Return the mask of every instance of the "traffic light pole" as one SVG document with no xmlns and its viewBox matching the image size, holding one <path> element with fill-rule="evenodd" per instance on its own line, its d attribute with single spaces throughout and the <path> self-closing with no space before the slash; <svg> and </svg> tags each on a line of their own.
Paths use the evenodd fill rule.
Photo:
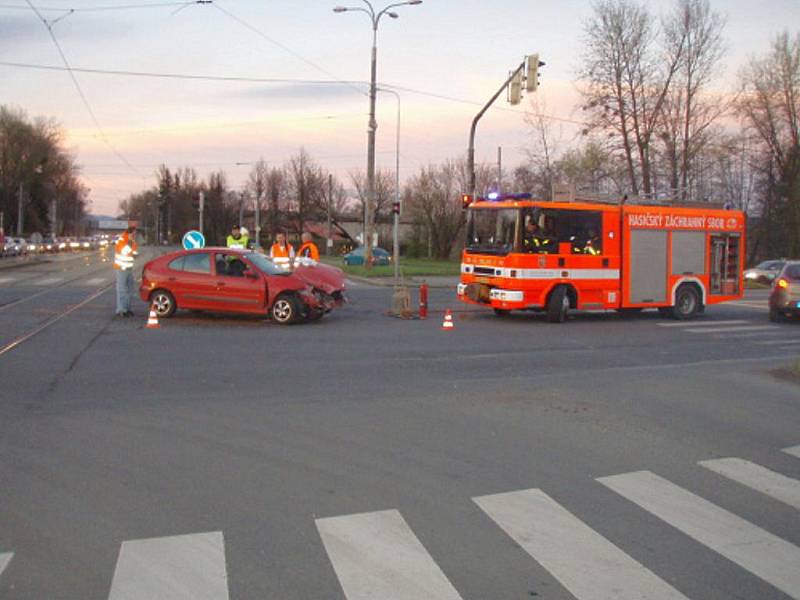
<svg viewBox="0 0 800 600">
<path fill-rule="evenodd" d="M 468 154 L 469 189 L 470 195 L 473 200 L 476 196 L 475 154 L 474 145 L 475 135 L 478 122 L 495 101 L 517 75 L 525 69 L 526 61 L 524 60 L 510 75 L 488 102 L 475 117 L 472 122 L 470 132 Z"/>
</svg>

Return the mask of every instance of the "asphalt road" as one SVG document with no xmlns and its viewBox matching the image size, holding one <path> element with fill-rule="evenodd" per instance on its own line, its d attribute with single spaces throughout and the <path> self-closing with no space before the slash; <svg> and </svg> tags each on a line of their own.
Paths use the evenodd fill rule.
<svg viewBox="0 0 800 600">
<path fill-rule="evenodd" d="M 432 289 L 428 321 L 388 318 L 392 289 L 353 283 L 349 305 L 312 324 L 283 327 L 258 319 L 180 313 L 156 329 L 145 329 L 146 306 L 137 301 L 135 319 L 115 319 L 111 264 L 99 252 L 0 272 L 0 599 L 245 599 L 306 600 L 662 598 L 778 600 L 800 596 L 800 384 L 773 372 L 800 359 L 800 323 L 770 324 L 763 292 L 752 292 L 742 302 L 710 307 L 699 320 L 682 324 L 647 313 L 628 320 L 611 313 L 580 313 L 561 326 L 527 313 L 504 318 L 457 304 L 452 290 Z M 455 329 L 440 330 L 442 310 L 454 308 Z"/>
</svg>

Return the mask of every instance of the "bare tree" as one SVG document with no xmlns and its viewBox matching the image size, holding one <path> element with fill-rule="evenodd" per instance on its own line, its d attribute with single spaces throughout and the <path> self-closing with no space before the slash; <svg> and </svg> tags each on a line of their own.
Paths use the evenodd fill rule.
<svg viewBox="0 0 800 600">
<path fill-rule="evenodd" d="M 668 166 L 669 188 L 683 200 L 689 196 L 693 175 L 693 163 L 698 155 L 713 137 L 712 126 L 729 107 L 729 102 L 719 95 L 711 95 L 708 88 L 719 68 L 724 49 L 722 34 L 725 22 L 721 15 L 711 11 L 708 0 L 677 0 L 674 9 L 664 23 L 665 40 L 667 55 L 671 57 L 680 57 L 677 71 L 665 99 L 659 123 L 659 137 L 663 144 L 663 153 Z"/>
<path fill-rule="evenodd" d="M 424 167 L 411 179 L 406 188 L 405 201 L 410 214 L 427 231 L 433 256 L 443 260 L 448 258 L 459 241 L 459 236 L 466 221 L 466 214 L 460 203 L 460 194 L 468 188 L 469 179 L 466 162 L 449 160 L 440 165 L 431 165 Z M 477 189 L 483 190 L 487 189 L 492 178 L 491 169 L 486 165 L 477 165 L 476 170 Z"/>
<path fill-rule="evenodd" d="M 800 33 L 791 38 L 787 32 L 776 37 L 768 55 L 760 59 L 753 59 L 741 73 L 742 91 L 737 103 L 737 110 L 762 153 L 760 164 L 762 173 L 762 216 L 765 226 L 767 252 L 796 256 L 800 255 Z"/>
<path fill-rule="evenodd" d="M 302 147 L 298 153 L 290 158 L 285 167 L 286 182 L 290 208 L 294 218 L 291 224 L 298 234 L 302 233 L 307 219 L 319 217 L 324 210 L 325 205 L 326 181 L 321 169 Z"/>
<path fill-rule="evenodd" d="M 555 132 L 551 119 L 546 115 L 547 109 L 546 102 L 534 94 L 531 99 L 531 112 L 526 112 L 525 122 L 531 127 L 532 145 L 525 150 L 529 163 L 527 169 L 517 170 L 516 176 L 525 178 L 528 186 L 526 190 L 541 198 L 550 198 L 555 180 L 554 163 L 558 154 L 561 138 L 561 131 Z"/>
<path fill-rule="evenodd" d="M 248 192 L 253 196 L 256 210 L 259 216 L 258 230 L 255 233 L 257 237 L 256 242 L 257 246 L 261 247 L 261 237 L 260 232 L 262 228 L 261 219 L 263 219 L 262 206 L 262 198 L 265 197 L 268 186 L 269 172 L 269 167 L 262 157 L 253 166 L 249 174 L 246 186 Z"/>
<path fill-rule="evenodd" d="M 381 218 L 386 218 L 390 215 L 392 206 L 395 196 L 395 175 L 393 171 L 378 169 L 375 174 L 375 182 L 374 186 L 375 194 L 375 198 L 373 218 L 375 222 L 380 222 Z M 367 178 L 363 170 L 354 170 L 349 173 L 350 179 L 355 189 L 357 196 L 357 207 L 362 215 L 364 214 L 367 192 Z"/>
<path fill-rule="evenodd" d="M 631 0 L 600 0 L 594 7 L 594 15 L 585 25 L 586 50 L 579 73 L 583 83 L 581 91 L 590 120 L 589 131 L 600 131 L 618 140 L 617 150 L 622 153 L 626 163 L 630 188 L 633 193 L 651 194 L 653 190 L 652 141 L 663 105 L 683 55 L 683 45 L 678 39 L 665 58 L 658 50 L 659 36 L 651 16 L 645 8 Z"/>
</svg>

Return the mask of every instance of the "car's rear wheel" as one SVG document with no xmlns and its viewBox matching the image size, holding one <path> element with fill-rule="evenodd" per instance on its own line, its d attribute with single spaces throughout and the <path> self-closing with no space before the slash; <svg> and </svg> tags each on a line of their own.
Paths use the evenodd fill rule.
<svg viewBox="0 0 800 600">
<path fill-rule="evenodd" d="M 173 295 L 168 290 L 158 289 L 153 292 L 150 297 L 151 305 L 155 311 L 157 316 L 161 318 L 169 318 L 175 313 L 177 306 Z"/>
<path fill-rule="evenodd" d="M 278 297 L 273 304 L 271 310 L 272 317 L 275 322 L 281 324 L 290 324 L 296 321 L 300 313 L 299 304 L 297 300 L 293 295 L 285 294 Z"/>
</svg>

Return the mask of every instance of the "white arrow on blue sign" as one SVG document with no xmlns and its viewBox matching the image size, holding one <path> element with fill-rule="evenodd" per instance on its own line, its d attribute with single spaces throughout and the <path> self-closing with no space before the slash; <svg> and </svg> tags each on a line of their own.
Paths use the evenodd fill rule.
<svg viewBox="0 0 800 600">
<path fill-rule="evenodd" d="M 205 245 L 205 239 L 202 233 L 198 231 L 194 230 L 190 230 L 184 235 L 182 240 L 183 248 L 187 250 L 203 248 Z"/>
</svg>

